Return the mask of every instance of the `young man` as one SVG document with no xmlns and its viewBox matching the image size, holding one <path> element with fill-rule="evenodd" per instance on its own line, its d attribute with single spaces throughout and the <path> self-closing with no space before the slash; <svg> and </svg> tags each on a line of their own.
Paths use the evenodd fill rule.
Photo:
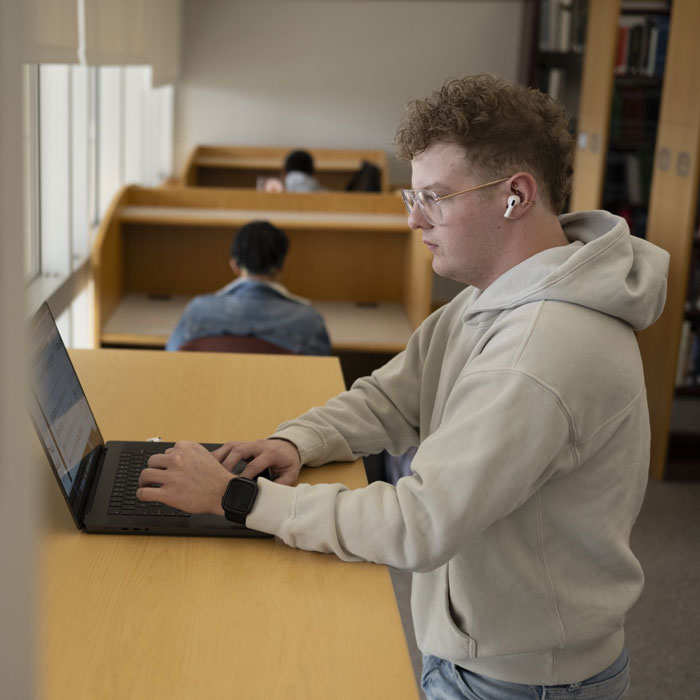
<svg viewBox="0 0 700 700">
<path fill-rule="evenodd" d="M 315 177 L 315 171 L 313 159 L 310 153 L 304 150 L 296 150 L 289 153 L 285 159 L 284 166 L 284 190 L 292 192 L 312 192 L 323 191 L 324 189 Z"/>
<path fill-rule="evenodd" d="M 470 286 L 421 324 L 403 353 L 338 397 L 281 426 L 270 440 L 227 444 L 212 455 L 192 443 L 180 443 L 168 454 L 152 458 L 141 479 L 140 499 L 162 501 L 186 510 L 224 513 L 248 485 L 228 472 L 239 459 L 252 457 L 244 478 L 271 467 L 278 481 L 262 481 L 244 509 L 249 527 L 275 534 L 291 546 L 336 554 L 345 561 L 370 560 L 413 571 L 412 610 L 418 645 L 424 654 L 423 686 L 428 698 L 544 698 L 580 697 L 613 700 L 624 696 L 629 679 L 622 621 L 642 590 L 643 573 L 629 546 L 629 536 L 644 496 L 649 458 L 649 428 L 642 366 L 634 332 L 655 322 L 664 305 L 668 254 L 630 235 L 625 220 L 602 211 L 558 215 L 569 192 L 573 143 L 563 108 L 543 94 L 484 74 L 448 82 L 429 98 L 412 102 L 397 135 L 398 152 L 411 160 L 413 189 L 404 192 L 411 227 L 421 229 L 436 271 Z M 417 444 L 411 475 L 392 485 L 380 482 L 352 492 L 339 485 L 294 486 L 301 464 L 313 466 L 386 450 L 398 455 Z"/>
<path fill-rule="evenodd" d="M 285 232 L 266 221 L 255 221 L 240 227 L 232 242 L 229 264 L 237 279 L 216 293 L 195 297 L 188 305 L 166 345 L 166 350 L 178 350 L 189 341 L 202 337 L 224 335 L 253 336 L 298 354 L 329 355 L 331 348 L 323 316 L 304 299 L 293 295 L 282 285 L 276 281 L 284 263 L 289 245 Z"/>
</svg>

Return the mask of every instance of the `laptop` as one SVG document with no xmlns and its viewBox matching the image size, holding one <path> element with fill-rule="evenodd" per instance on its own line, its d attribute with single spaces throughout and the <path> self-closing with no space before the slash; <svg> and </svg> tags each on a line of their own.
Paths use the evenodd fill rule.
<svg viewBox="0 0 700 700">
<path fill-rule="evenodd" d="M 136 499 L 138 476 L 151 454 L 164 451 L 175 443 L 144 441 L 104 441 L 48 305 L 44 303 L 30 322 L 29 411 L 40 440 L 77 528 L 91 533 L 202 536 L 261 537 L 271 536 L 229 521 L 222 516 L 207 514 L 190 514 L 159 503 L 144 503 Z M 240 473 L 247 464 L 242 461 L 233 469 L 234 473 Z M 213 450 L 220 445 L 205 444 L 206 449 Z M 269 470 L 260 475 L 270 478 Z"/>
</svg>

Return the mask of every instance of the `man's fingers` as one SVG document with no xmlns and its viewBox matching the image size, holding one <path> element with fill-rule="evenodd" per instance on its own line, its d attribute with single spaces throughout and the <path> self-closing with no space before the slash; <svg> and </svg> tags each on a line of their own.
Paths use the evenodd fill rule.
<svg viewBox="0 0 700 700">
<path fill-rule="evenodd" d="M 230 472 L 232 472 L 235 466 L 242 460 L 244 453 L 239 447 L 238 444 L 228 444 L 216 450 L 212 454 L 218 462 Z"/>
<path fill-rule="evenodd" d="M 149 468 L 156 469 L 167 469 L 170 459 L 169 455 L 166 451 L 166 453 L 157 453 L 150 456 L 147 463 Z"/>
<path fill-rule="evenodd" d="M 162 502 L 162 494 L 160 488 L 148 487 L 142 487 L 137 489 L 136 496 L 139 501 L 148 502 L 153 502 L 155 501 Z"/>
<path fill-rule="evenodd" d="M 248 478 L 253 478 L 269 467 L 280 466 L 276 461 L 273 455 L 268 452 L 263 452 L 249 462 L 246 467 L 239 475 Z"/>
<path fill-rule="evenodd" d="M 161 484 L 168 479 L 168 474 L 164 469 L 152 468 L 150 466 L 143 469 L 140 474 L 138 482 L 141 487 L 154 485 L 152 484 Z"/>
<path fill-rule="evenodd" d="M 241 443 L 233 441 L 225 443 L 211 452 L 211 453 L 216 459 L 220 461 L 223 459 L 234 449 Z"/>
<path fill-rule="evenodd" d="M 233 443 L 226 443 L 213 450 L 211 453 L 214 457 L 218 459 L 226 455 L 232 449 Z"/>
<path fill-rule="evenodd" d="M 291 472 L 285 471 L 286 472 L 281 472 L 279 476 L 274 479 L 275 483 L 278 484 L 291 486 L 295 485 L 297 481 L 297 477 Z M 274 471 L 273 474 L 274 477 Z"/>
<path fill-rule="evenodd" d="M 233 472 L 234 468 L 241 462 L 255 456 L 255 451 L 248 449 L 248 446 L 235 446 L 220 462 L 229 472 Z"/>
</svg>

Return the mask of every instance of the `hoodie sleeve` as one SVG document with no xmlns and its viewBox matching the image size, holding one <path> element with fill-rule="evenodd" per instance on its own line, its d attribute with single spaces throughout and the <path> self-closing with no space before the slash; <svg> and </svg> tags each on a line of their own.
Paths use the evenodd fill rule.
<svg viewBox="0 0 700 700">
<path fill-rule="evenodd" d="M 376 454 L 385 449 L 394 454 L 401 454 L 419 442 L 418 432 L 423 358 L 421 332 L 417 331 L 410 340 L 406 350 L 367 377 L 357 380 L 349 390 L 328 401 L 324 406 L 312 409 L 295 420 L 282 423 L 271 437 L 289 440 L 298 447 L 303 465 L 318 466 L 334 461 L 349 461 L 368 454 Z"/>
<path fill-rule="evenodd" d="M 367 560 L 413 571 L 429 571 L 449 560 L 467 541 L 521 505 L 557 470 L 570 470 L 576 463 L 572 421 L 555 392 L 517 370 L 493 370 L 468 374 L 454 387 L 440 427 L 421 444 L 412 463 L 413 475 L 400 479 L 395 487 L 380 481 L 361 489 L 349 490 L 338 484 L 283 486 L 261 479 L 259 498 L 247 521 L 249 527 L 274 534 L 293 547 L 333 553 L 345 561 Z M 331 453 L 345 459 L 341 446 L 349 447 L 339 430 L 326 427 L 334 422 L 332 410 L 330 416 L 308 415 L 303 430 L 318 433 L 301 450 L 321 460 Z M 279 434 L 296 435 L 292 426 Z M 364 419 L 371 426 L 368 412 Z"/>
</svg>

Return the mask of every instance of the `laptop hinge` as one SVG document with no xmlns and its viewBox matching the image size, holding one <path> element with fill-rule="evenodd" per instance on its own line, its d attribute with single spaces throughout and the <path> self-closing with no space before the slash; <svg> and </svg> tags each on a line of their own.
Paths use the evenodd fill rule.
<svg viewBox="0 0 700 700">
<path fill-rule="evenodd" d="M 82 529 L 84 526 L 84 519 L 89 507 L 92 502 L 104 461 L 107 450 L 105 446 L 101 445 L 96 448 L 85 457 L 78 472 L 72 498 L 74 499 L 73 504 L 79 525 Z"/>
</svg>

